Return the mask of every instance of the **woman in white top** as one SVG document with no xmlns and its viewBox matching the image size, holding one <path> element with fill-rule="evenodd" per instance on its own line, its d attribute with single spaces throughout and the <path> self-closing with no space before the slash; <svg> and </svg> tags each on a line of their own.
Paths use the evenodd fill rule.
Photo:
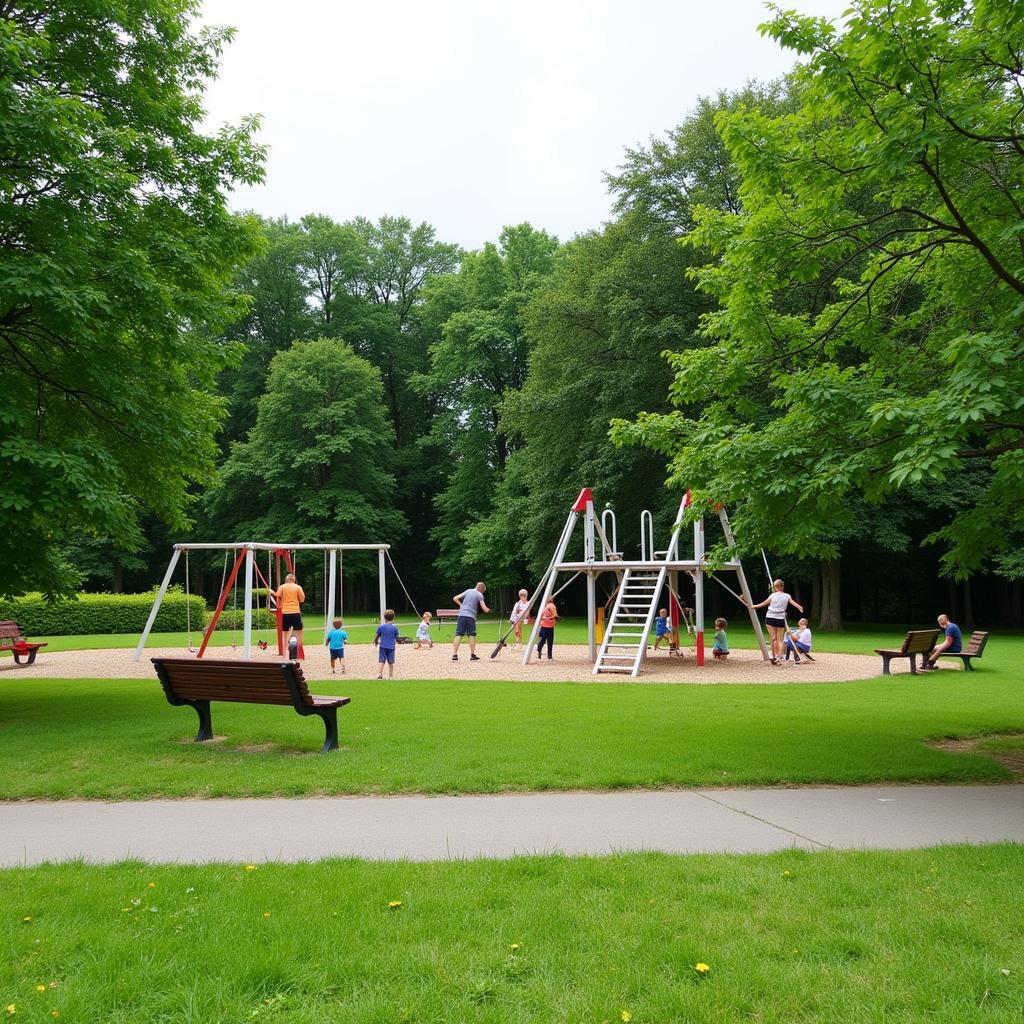
<svg viewBox="0 0 1024 1024">
<path fill-rule="evenodd" d="M 802 606 L 793 600 L 791 596 L 784 591 L 784 582 L 780 579 L 775 579 L 773 583 L 773 593 L 763 601 L 750 607 L 757 609 L 767 606 L 765 622 L 771 637 L 771 664 L 781 664 L 786 623 L 786 613 L 790 604 L 796 607 L 802 615 L 804 611 Z"/>
</svg>

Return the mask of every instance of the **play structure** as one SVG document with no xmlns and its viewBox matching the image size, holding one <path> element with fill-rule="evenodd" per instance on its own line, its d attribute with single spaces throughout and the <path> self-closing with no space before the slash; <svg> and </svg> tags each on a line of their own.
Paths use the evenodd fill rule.
<svg viewBox="0 0 1024 1024">
<path fill-rule="evenodd" d="M 173 553 L 133 657 L 135 661 L 139 660 L 166 592 L 183 553 L 185 557 L 185 591 L 190 594 L 189 552 L 222 550 L 226 554 L 218 602 L 195 656 L 202 658 L 230 595 L 234 594 L 237 609 L 238 579 L 241 572 L 243 624 L 242 656 L 250 660 L 252 656 L 254 593 L 258 584 L 267 593 L 265 608 L 276 616 L 278 655 L 285 655 L 280 607 L 274 607 L 270 594 L 284 579 L 283 572 L 295 572 L 295 553 L 299 551 L 319 551 L 324 553 L 326 582 L 324 633 L 329 629 L 331 617 L 343 611 L 340 600 L 344 551 L 376 551 L 378 556 L 378 578 L 380 613 L 382 620 L 387 603 L 385 571 L 385 560 L 391 561 L 389 544 L 274 544 L 247 542 L 230 543 L 191 543 L 174 545 Z M 257 555 L 264 553 L 267 557 L 266 574 L 262 570 Z M 228 567 L 233 553 L 234 561 L 229 573 Z M 300 646 L 297 656 L 304 657 Z M 190 618 L 187 632 L 191 636 Z"/>
<path fill-rule="evenodd" d="M 531 607 L 539 594 L 538 610 L 580 575 L 586 576 L 587 594 L 588 647 L 594 673 L 624 673 L 636 678 L 646 656 L 648 640 L 666 586 L 676 646 L 678 650 L 680 619 L 686 619 L 687 604 L 680 598 L 680 573 L 691 577 L 694 586 L 693 625 L 697 665 L 704 665 L 704 579 L 708 575 L 745 604 L 764 660 L 770 657 L 759 619 L 751 606 L 753 602 L 741 562 L 736 557 L 712 567 L 706 562 L 703 517 L 693 522 L 693 558 L 679 557 L 680 538 L 690 498 L 689 491 L 682 499 L 665 549 L 655 550 L 653 518 L 648 510 L 641 514 L 640 559 L 626 560 L 618 549 L 615 513 L 607 508 L 597 520 L 592 490 L 584 487 L 572 507 L 551 560 L 531 600 Z M 614 573 L 619 581 L 612 610 L 600 638 L 596 599 L 597 579 L 604 573 Z M 565 561 L 576 525 L 583 516 L 583 561 Z M 524 666 L 530 662 L 538 637 L 540 618 L 537 614 L 523 657 Z M 734 550 L 735 539 L 724 508 L 717 510 L 727 546 Z M 735 572 L 741 592 L 732 590 L 714 574 L 724 569 Z M 573 573 L 571 579 L 556 591 L 559 573 Z M 601 542 L 601 557 L 597 557 L 597 540 Z"/>
</svg>

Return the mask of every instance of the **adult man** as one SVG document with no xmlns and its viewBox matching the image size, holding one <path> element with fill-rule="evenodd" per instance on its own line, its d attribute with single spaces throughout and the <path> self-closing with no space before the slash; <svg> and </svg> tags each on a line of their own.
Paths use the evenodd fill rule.
<svg viewBox="0 0 1024 1024">
<path fill-rule="evenodd" d="M 286 650 L 289 646 L 292 635 L 297 635 L 298 646 L 302 646 L 303 623 L 301 616 L 301 604 L 305 599 L 304 590 L 297 584 L 294 573 L 288 573 L 285 578 L 285 582 L 275 591 L 273 595 L 282 611 L 281 622 L 283 631 L 287 631 Z"/>
<path fill-rule="evenodd" d="M 962 634 L 958 626 L 950 621 L 947 615 L 941 613 L 936 621 L 945 634 L 942 642 L 934 647 L 924 660 L 921 668 L 925 670 L 935 669 L 937 660 L 941 653 L 960 653 L 962 649 Z"/>
<path fill-rule="evenodd" d="M 471 655 L 471 660 L 481 660 L 475 653 L 477 617 L 479 610 L 489 614 L 491 610 L 485 603 L 483 596 L 486 591 L 486 584 L 482 581 L 477 583 L 473 589 L 469 589 L 453 598 L 460 611 L 456 624 L 452 661 L 457 661 L 460 644 L 463 636 L 468 637 Z"/>
</svg>

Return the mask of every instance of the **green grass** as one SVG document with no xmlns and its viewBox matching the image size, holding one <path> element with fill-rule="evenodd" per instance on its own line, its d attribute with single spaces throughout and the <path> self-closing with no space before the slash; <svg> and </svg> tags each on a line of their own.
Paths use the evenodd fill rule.
<svg viewBox="0 0 1024 1024">
<path fill-rule="evenodd" d="M 824 652 L 869 654 L 877 647 L 899 646 L 908 627 L 897 625 L 854 624 L 839 632 L 815 632 L 815 648 Z M 116 648 L 134 648 L 138 640 L 138 634 L 95 634 L 52 637 L 33 637 L 32 640 L 46 640 L 53 651 Z M 352 643 L 371 643 L 379 618 L 369 613 L 345 616 L 345 627 Z M 585 644 L 587 639 L 586 622 L 584 618 L 567 618 L 560 621 L 556 630 L 556 643 Z M 728 630 L 731 646 L 742 649 L 753 649 L 757 645 L 749 621 L 733 616 Z M 478 633 L 483 644 L 495 643 L 507 626 L 507 622 L 494 616 L 482 616 Z M 189 637 L 185 632 L 151 633 L 147 647 L 187 647 Z M 993 648 L 1010 646 L 1024 657 L 1024 634 L 1000 634 L 993 638 L 984 656 L 987 661 Z M 242 631 L 215 631 L 210 646 L 229 646 L 233 641 L 241 645 Z M 454 626 L 447 620 L 442 628 L 435 618 L 431 630 L 435 642 L 451 642 Z M 413 636 L 418 619 L 412 613 L 396 618 L 403 635 Z M 323 629 L 323 615 L 304 615 L 304 626 L 311 636 Z M 273 630 L 254 631 L 253 638 L 275 641 Z M 203 632 L 193 630 L 192 645 L 199 646 Z M 710 648 L 713 632 L 709 620 L 705 643 Z M 692 644 L 692 638 L 684 638 L 684 646 Z M 928 624 L 918 624 L 915 628 L 928 628 Z"/>
<path fill-rule="evenodd" d="M 752 857 L 637 855 L 416 864 L 333 861 L 294 865 L 172 867 L 71 865 L 0 871 L 0 1007 L 14 1005 L 13 1020 L 88 1022 L 323 1022 L 623 1022 L 692 1022 L 1007 1022 L 1024 1018 L 1024 947 L 1022 940 L 1024 846 L 1002 845 L 888 853 L 787 852 Z M 700 962 L 712 968 L 702 979 L 693 968 Z"/>
<path fill-rule="evenodd" d="M 991 668 L 971 674 L 949 671 L 923 677 L 899 676 L 840 684 L 777 686 L 739 685 L 697 686 L 622 683 L 593 685 L 526 682 L 337 680 L 353 703 L 339 713 L 343 751 L 327 756 L 318 753 L 323 731 L 318 719 L 302 719 L 286 707 L 214 704 L 214 732 L 227 738 L 212 744 L 193 744 L 197 718 L 190 708 L 168 706 L 157 680 L 54 680 L 6 674 L 0 680 L 0 798 L 139 798 L 157 796 L 240 796 L 423 792 L 431 793 L 913 781 L 956 783 L 1007 780 L 1009 771 L 980 753 L 949 753 L 926 746 L 927 739 L 1024 732 L 1020 673 Z"/>
</svg>

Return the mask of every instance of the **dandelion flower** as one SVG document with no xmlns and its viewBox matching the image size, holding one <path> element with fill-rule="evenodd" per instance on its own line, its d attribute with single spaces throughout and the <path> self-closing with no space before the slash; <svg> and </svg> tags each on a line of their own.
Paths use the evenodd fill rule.
<svg viewBox="0 0 1024 1024">
<path fill-rule="evenodd" d="M 29 923 L 34 919 L 30 916 L 24 916 L 22 920 L 24 924 L 25 923 Z"/>
<path fill-rule="evenodd" d="M 44 993 L 46 990 L 46 985 L 42 984 L 38 984 L 35 988 L 36 992 L 40 993 Z"/>
<path fill-rule="evenodd" d="M 705 975 L 710 972 L 711 968 L 707 963 L 700 962 L 695 965 L 694 969 L 697 973 L 701 975 Z"/>
<path fill-rule="evenodd" d="M 152 889 L 156 887 L 156 883 L 150 882 L 151 883 L 147 883 L 147 887 Z"/>
<path fill-rule="evenodd" d="M 13 1015 L 17 1012 L 17 1008 L 16 1004 L 11 1003 L 6 1006 L 6 1011 L 8 1015 Z"/>
<path fill-rule="evenodd" d="M 402 901 L 397 900 L 393 900 L 388 903 L 388 908 L 394 910 L 402 907 Z"/>
<path fill-rule="evenodd" d="M 247 872 L 251 872 L 257 870 L 256 864 L 248 864 L 244 867 Z"/>
<path fill-rule="evenodd" d="M 520 944 L 518 943 L 512 943 L 510 947 L 510 948 L 513 952 L 518 950 L 520 948 Z"/>
<path fill-rule="evenodd" d="M 633 1019 L 631 1014 L 627 1009 L 622 1009 L 620 1014 L 620 1018 L 623 1024 L 628 1024 Z"/>
<path fill-rule="evenodd" d="M 54 1009 L 50 1011 L 51 1017 L 56 1018 L 60 1018 L 60 1010 Z"/>
<path fill-rule="evenodd" d="M 269 912 L 264 912 L 263 915 L 263 919 L 267 919 L 271 917 L 271 913 Z"/>
<path fill-rule="evenodd" d="M 787 878 L 791 877 L 791 873 L 789 870 L 785 870 L 782 872 L 782 876 Z"/>
</svg>

